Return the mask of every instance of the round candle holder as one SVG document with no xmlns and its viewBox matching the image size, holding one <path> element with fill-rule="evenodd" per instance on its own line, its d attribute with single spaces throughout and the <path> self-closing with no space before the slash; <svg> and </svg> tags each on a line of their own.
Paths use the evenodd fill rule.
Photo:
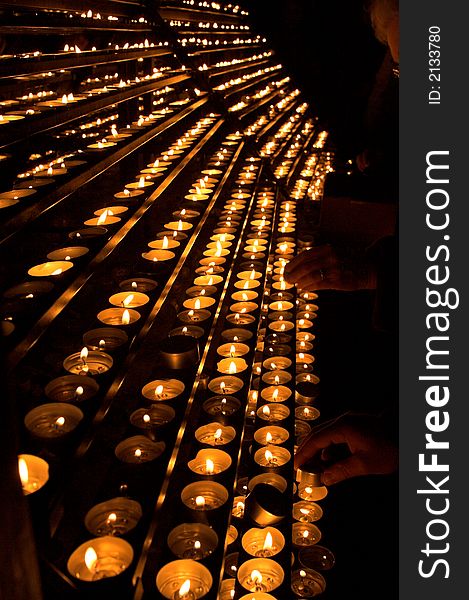
<svg viewBox="0 0 469 600">
<path fill-rule="evenodd" d="M 307 485 L 301 486 L 301 484 L 298 488 L 298 495 L 300 499 L 307 501 L 311 501 L 315 502 L 319 501 L 323 499 L 327 496 L 328 492 L 328 488 L 325 486 L 315 486 Z"/>
<path fill-rule="evenodd" d="M 140 319 L 141 316 L 139 312 L 133 309 L 121 308 L 111 308 L 100 311 L 97 316 L 98 320 L 106 325 L 119 326 L 127 326 L 133 324 Z"/>
<path fill-rule="evenodd" d="M 305 405 L 301 405 L 295 409 L 295 418 L 300 419 L 307 421 L 311 421 L 315 420 L 320 416 L 320 412 L 317 408 Z"/>
<path fill-rule="evenodd" d="M 227 470 L 231 465 L 231 458 L 225 451 L 214 449 L 204 449 L 199 451 L 194 459 L 188 462 L 188 466 L 191 471 L 199 475 L 210 476 L 217 475 Z"/>
<path fill-rule="evenodd" d="M 218 372 L 222 373 L 231 374 L 235 374 L 243 372 L 247 370 L 248 366 L 247 362 L 243 358 L 231 357 L 229 358 L 224 358 L 217 363 L 217 368 Z"/>
<path fill-rule="evenodd" d="M 264 468 L 275 469 L 279 468 L 286 464 L 290 460 L 291 456 L 290 452 L 287 449 L 273 445 L 268 445 L 261 448 L 255 452 L 254 457 L 255 462 L 260 466 Z"/>
<path fill-rule="evenodd" d="M 236 301 L 243 302 L 254 300 L 259 296 L 258 292 L 256 292 L 252 290 L 246 290 L 242 291 L 234 292 L 231 296 L 232 299 Z"/>
<path fill-rule="evenodd" d="M 192 219 L 196 218 L 200 216 L 200 212 L 190 209 L 185 208 L 185 209 L 174 211 L 172 214 L 173 217 L 178 220 L 181 219 Z"/>
<path fill-rule="evenodd" d="M 253 337 L 253 333 L 248 330 L 240 328 L 232 328 L 224 330 L 221 334 L 222 338 L 228 342 L 232 343 L 243 342 L 247 341 Z"/>
<path fill-rule="evenodd" d="M 205 481 L 198 481 L 190 484 L 183 488 L 181 495 L 181 500 L 187 507 L 197 511 L 205 511 L 216 510 L 225 504 L 229 496 L 225 487 L 218 483 L 209 480 Z"/>
<path fill-rule="evenodd" d="M 238 532 L 235 526 L 231 524 L 228 528 L 226 537 L 227 545 L 229 545 L 236 541 L 238 537 Z"/>
<path fill-rule="evenodd" d="M 154 442 L 146 437 L 141 435 L 133 436 L 124 440 L 117 445 L 115 449 L 115 456 L 122 462 L 130 464 L 141 464 L 153 461 L 159 457 L 164 451 L 166 446 L 164 442 Z"/>
<path fill-rule="evenodd" d="M 289 437 L 289 433 L 287 429 L 281 427 L 275 426 L 265 426 L 267 427 L 262 427 L 256 430 L 254 434 L 254 439 L 258 444 L 263 445 L 277 445 L 285 443 Z"/>
<path fill-rule="evenodd" d="M 99 390 L 99 386 L 92 378 L 79 375 L 69 375 L 54 379 L 46 385 L 45 390 L 46 397 L 55 402 L 80 402 L 88 400 L 95 396 Z"/>
<path fill-rule="evenodd" d="M 221 583 L 219 595 L 217 600 L 230 600 L 234 599 L 235 587 L 236 582 L 235 579 L 224 579 Z"/>
<path fill-rule="evenodd" d="M 274 356 L 264 360 L 263 365 L 264 368 L 271 371 L 288 369 L 292 365 L 292 361 L 288 358 L 284 356 Z"/>
<path fill-rule="evenodd" d="M 238 568 L 239 556 L 239 552 L 234 552 L 226 555 L 224 562 L 224 572 L 226 576 L 231 578 L 235 578 L 237 573 Z"/>
<path fill-rule="evenodd" d="M 190 298 L 194 298 L 202 296 L 210 297 L 216 294 L 218 290 L 215 286 L 208 286 L 194 285 L 186 290 L 186 295 Z"/>
<path fill-rule="evenodd" d="M 72 247 L 67 247 L 56 250 L 51 252 L 47 254 L 47 258 L 51 261 L 69 261 L 76 258 L 79 258 L 87 254 L 89 251 L 88 247 L 74 246 Z"/>
<path fill-rule="evenodd" d="M 157 263 L 169 261 L 175 258 L 175 253 L 169 250 L 152 249 L 150 251 L 142 253 L 141 256 L 146 260 L 152 263 Z"/>
<path fill-rule="evenodd" d="M 108 230 L 104 227 L 89 227 L 86 229 L 82 229 L 76 230 L 70 233 L 68 237 L 72 240 L 91 240 L 96 239 L 105 235 Z"/>
<path fill-rule="evenodd" d="M 241 600 L 276 600 L 276 598 L 270 594 L 262 592 L 256 592 L 254 595 L 251 593 L 244 595 L 239 599 Z"/>
<path fill-rule="evenodd" d="M 142 408 L 138 409 L 131 414 L 130 418 L 130 422 L 133 426 L 145 431 L 150 431 L 167 425 L 175 418 L 176 414 L 173 408 L 163 403 L 152 406 L 149 410 Z"/>
<path fill-rule="evenodd" d="M 189 236 L 181 231 L 174 231 L 164 230 L 162 231 L 157 233 L 156 236 L 157 239 L 164 239 L 164 237 L 166 237 L 179 242 L 186 240 Z"/>
<path fill-rule="evenodd" d="M 10 288 L 4 292 L 3 297 L 9 299 L 21 300 L 25 299 L 27 300 L 37 298 L 49 292 L 54 288 L 54 283 L 47 281 L 33 281 L 29 282 L 25 282 Z"/>
<path fill-rule="evenodd" d="M 170 250 L 176 248 L 180 246 L 180 242 L 172 238 L 166 237 L 162 239 L 157 239 L 149 242 L 148 247 L 159 250 Z"/>
<path fill-rule="evenodd" d="M 168 536 L 167 542 L 172 553 L 179 558 L 184 559 L 201 560 L 211 555 L 218 545 L 218 536 L 212 528 L 204 524 L 198 523 L 183 523 L 172 530 Z"/>
<path fill-rule="evenodd" d="M 126 308 L 135 308 L 143 306 L 149 302 L 150 298 L 145 294 L 141 292 L 133 291 L 127 292 L 120 292 L 112 295 L 109 299 L 111 305 Z"/>
<path fill-rule="evenodd" d="M 287 400 L 292 394 L 291 389 L 285 386 L 277 385 L 268 386 L 261 390 L 261 398 L 270 403 L 283 402 Z"/>
<path fill-rule="evenodd" d="M 321 519 L 323 515 L 323 511 L 321 507 L 317 504 L 313 502 L 301 501 L 297 501 L 293 506 L 293 518 L 298 521 L 307 523 L 311 523 L 317 521 Z"/>
<path fill-rule="evenodd" d="M 121 221 L 121 217 L 112 216 L 111 214 L 104 214 L 99 217 L 96 217 L 88 219 L 84 221 L 84 225 L 88 226 L 93 227 L 104 225 L 106 226 L 115 225 Z"/>
<path fill-rule="evenodd" d="M 318 596 L 324 592 L 326 587 L 326 582 L 323 576 L 319 572 L 306 568 L 304 569 L 300 569 L 292 572 L 291 588 L 294 593 L 301 598 L 310 598 Z"/>
<path fill-rule="evenodd" d="M 172 329 L 169 333 L 169 336 L 187 335 L 196 339 L 200 338 L 204 335 L 205 331 L 200 327 L 193 325 L 186 325 Z"/>
<path fill-rule="evenodd" d="M 267 483 L 258 483 L 246 497 L 245 509 L 251 520 L 261 527 L 276 525 L 286 517 L 289 509 L 285 494 L 275 486 Z"/>
<path fill-rule="evenodd" d="M 195 438 L 200 443 L 212 446 L 222 446 L 230 443 L 236 437 L 236 430 L 231 426 L 225 426 L 217 422 L 215 422 L 199 427 L 195 432 Z"/>
<path fill-rule="evenodd" d="M 208 385 L 209 390 L 216 394 L 220 394 L 224 395 L 226 394 L 231 395 L 236 393 L 243 388 L 243 381 L 239 378 L 234 376 L 228 375 L 224 376 L 215 378 L 210 381 Z"/>
<path fill-rule="evenodd" d="M 113 367 L 113 360 L 111 356 L 101 351 L 88 351 L 85 358 L 82 351 L 73 354 L 67 357 L 63 362 L 64 369 L 72 374 L 95 376 L 105 373 Z"/>
<path fill-rule="evenodd" d="M 98 537 L 105 536 L 121 536 L 125 535 L 135 528 L 143 514 L 141 505 L 137 501 L 122 497 L 117 497 L 112 499 L 98 504 L 91 508 L 86 515 L 84 522 L 85 526 L 90 533 Z"/>
<path fill-rule="evenodd" d="M 24 420 L 25 427 L 31 435 L 44 441 L 48 441 L 65 437 L 74 431 L 83 419 L 83 412 L 77 407 L 73 405 L 64 403 L 48 403 L 37 407 L 28 412 Z"/>
<path fill-rule="evenodd" d="M 217 352 L 220 356 L 227 357 L 241 357 L 249 353 L 250 349 L 248 345 L 238 342 L 229 343 L 223 344 L 217 348 Z"/>
<path fill-rule="evenodd" d="M 67 563 L 67 570 L 73 577 L 82 581 L 90 582 L 117 576 L 130 566 L 133 560 L 133 550 L 129 543 L 122 539 L 111 536 L 103 536 L 88 541 L 80 545 L 71 555 Z"/>
<path fill-rule="evenodd" d="M 262 379 L 263 382 L 268 384 L 277 386 L 279 385 L 283 385 L 290 382 L 293 376 L 287 371 L 278 369 L 277 370 L 269 371 L 263 374 Z"/>
<path fill-rule="evenodd" d="M 187 299 L 183 302 L 183 306 L 188 309 L 194 309 L 196 310 L 209 308 L 215 304 L 215 299 L 204 295 L 202 296 L 192 297 Z"/>
<path fill-rule="evenodd" d="M 241 325 L 250 325 L 256 321 L 255 317 L 249 314 L 241 313 L 231 313 L 226 316 L 226 321 L 236 326 Z"/>
<path fill-rule="evenodd" d="M 86 332 L 83 336 L 83 344 L 92 350 L 101 350 L 112 351 L 116 350 L 128 342 L 128 337 L 125 331 L 115 328 L 98 328 Z"/>
<path fill-rule="evenodd" d="M 316 544 L 320 541 L 321 537 L 321 533 L 318 527 L 310 522 L 295 522 L 292 526 L 292 542 L 294 546 L 300 547 L 311 546 Z"/>
<path fill-rule="evenodd" d="M 287 419 L 290 414 L 290 411 L 288 407 L 280 404 L 276 404 L 268 403 L 257 409 L 256 413 L 259 418 L 266 421 L 271 422 L 279 422 Z"/>
<path fill-rule="evenodd" d="M 246 553 L 250 554 L 251 556 L 265 558 L 273 556 L 281 552 L 285 545 L 285 539 L 281 532 L 277 529 L 272 527 L 267 527 L 265 528 L 251 528 L 242 536 L 242 546 Z"/>
<path fill-rule="evenodd" d="M 251 491 L 253 490 L 255 486 L 261 483 L 270 485 L 276 488 L 283 493 L 287 490 L 287 482 L 284 477 L 272 472 L 264 473 L 255 476 L 250 479 L 248 485 L 248 490 Z"/>
<path fill-rule="evenodd" d="M 152 402 L 157 402 L 171 400 L 176 398 L 184 392 L 185 386 L 182 381 L 175 379 L 157 379 L 159 380 L 154 380 L 147 384 L 142 388 L 142 394 L 144 397 Z"/>
<path fill-rule="evenodd" d="M 310 434 L 311 430 L 311 426 L 305 421 L 299 420 L 295 420 L 294 429 L 295 436 L 297 445 L 300 445 L 306 437 Z"/>
<path fill-rule="evenodd" d="M 316 571 L 323 571 L 332 569 L 335 563 L 335 558 L 333 553 L 326 547 L 317 545 L 300 550 L 298 554 L 298 559 L 301 566 L 306 569 L 312 569 Z"/>
<path fill-rule="evenodd" d="M 39 264 L 32 267 L 28 270 L 28 274 L 33 277 L 55 277 L 60 275 L 64 273 L 70 269 L 75 265 L 70 261 L 66 261 L 60 260 L 58 261 L 51 261 L 44 263 Z"/>
<path fill-rule="evenodd" d="M 176 231 L 188 231 L 193 228 L 193 224 L 190 223 L 185 221 L 179 220 L 177 221 L 172 221 L 165 224 L 164 226 L 167 230 Z"/>
<path fill-rule="evenodd" d="M 275 590 L 282 584 L 284 577 L 284 572 L 281 566 L 273 560 L 266 558 L 256 558 L 245 561 L 239 568 L 237 576 L 240 583 L 244 588 L 251 592 L 269 592 Z"/>
<path fill-rule="evenodd" d="M 202 323 L 212 317 L 212 313 L 205 309 L 198 309 L 200 310 L 192 309 L 189 310 L 181 311 L 177 316 L 179 320 L 183 323 L 189 324 L 193 324 Z"/>
<path fill-rule="evenodd" d="M 18 467 L 23 493 L 26 496 L 37 492 L 49 481 L 49 465 L 45 460 L 37 456 L 26 454 L 20 454 L 18 457 Z"/>
<path fill-rule="evenodd" d="M 223 277 L 214 274 L 212 275 L 208 274 L 210 275 L 202 275 L 194 279 L 194 284 L 200 286 L 215 286 L 223 282 Z"/>
<path fill-rule="evenodd" d="M 136 278 L 132 279 L 128 279 L 123 281 L 119 284 L 119 288 L 124 291 L 138 291 L 144 293 L 150 292 L 154 290 L 157 286 L 157 282 L 151 279 L 145 278 Z"/>
<path fill-rule="evenodd" d="M 197 341 L 193 337 L 185 335 L 174 335 L 163 340 L 160 345 L 160 354 L 163 364 L 171 369 L 177 370 L 189 368 L 193 367 L 199 360 L 199 349 Z"/>
<path fill-rule="evenodd" d="M 233 396 L 228 396 L 216 395 L 203 402 L 203 410 L 210 416 L 218 419 L 222 422 L 238 411 L 241 406 L 241 404 L 239 400 Z"/>
</svg>

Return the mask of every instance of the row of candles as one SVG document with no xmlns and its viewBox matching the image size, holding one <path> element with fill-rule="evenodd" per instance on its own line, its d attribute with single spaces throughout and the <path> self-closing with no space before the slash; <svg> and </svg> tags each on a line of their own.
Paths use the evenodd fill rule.
<svg viewBox="0 0 469 600">
<path fill-rule="evenodd" d="M 181 499 L 189 508 L 206 513 L 208 517 L 203 521 L 210 523 L 210 527 L 185 523 L 178 526 L 187 532 L 189 549 L 198 542 L 198 546 L 184 555 L 179 554 L 179 559 L 166 564 L 157 572 L 156 585 L 161 594 L 167 598 L 198 598 L 206 594 L 214 585 L 209 570 L 197 561 L 203 560 L 216 549 L 216 540 L 226 531 L 213 531 L 216 521 L 211 519 L 211 512 L 226 506 L 229 496 L 227 486 L 216 482 L 217 476 L 223 476 L 225 484 L 228 477 L 227 473 L 238 450 L 231 449 L 237 435 L 235 430 L 229 423 L 242 406 L 238 397 L 246 396 L 245 381 L 249 373 L 249 366 L 246 360 L 255 341 L 251 330 L 256 322 L 255 314 L 259 311 L 259 301 L 262 296 L 262 266 L 265 260 L 271 229 L 271 221 L 274 203 L 272 191 L 258 191 L 250 222 L 250 229 L 244 236 L 237 270 L 230 275 L 234 283 L 231 295 L 227 301 L 229 307 L 225 325 L 218 338 L 211 341 L 218 357 L 216 362 L 218 374 L 208 380 L 208 390 L 217 395 L 205 401 L 217 420 L 208 425 L 195 429 L 194 435 L 198 444 L 209 444 L 211 449 L 197 451 L 194 459 L 188 463 L 189 469 L 205 477 L 184 487 L 181 492 Z M 265 551 L 259 531 L 253 529 L 243 539 L 243 544 L 253 556 L 262 557 Z M 227 205 L 235 215 L 243 210 L 247 200 L 235 192 L 232 203 Z M 244 503 L 239 497 L 234 499 L 233 512 L 244 510 Z M 238 535 L 234 526 L 229 529 L 229 543 L 233 543 Z M 235 219 L 230 235 L 234 236 L 240 225 L 240 219 Z M 248 173 L 255 173 L 256 167 L 251 163 Z M 189 535 L 195 526 L 197 533 L 195 539 Z M 193 447 L 193 441 L 187 439 L 188 448 Z M 201 430 L 206 431 L 206 436 L 200 437 Z M 245 192 L 244 197 L 249 198 L 252 194 Z M 249 186 L 255 180 L 251 176 Z"/>
<path fill-rule="evenodd" d="M 219 29 L 227 31 L 250 31 L 250 26 L 246 24 L 226 24 L 215 22 L 206 21 L 208 22 L 199 21 L 196 25 L 191 21 L 171 20 L 169 23 L 171 27 L 182 28 L 194 28 L 194 24 L 199 29 Z"/>
<path fill-rule="evenodd" d="M 290 145 L 286 151 L 283 160 L 275 169 L 274 174 L 278 180 L 287 177 L 295 163 L 296 158 L 304 148 L 305 145 L 314 129 L 313 119 L 308 119 L 302 126 L 300 132 L 293 136 L 297 129 L 296 127 L 291 133 L 293 137 Z"/>
<path fill-rule="evenodd" d="M 270 66 L 263 68 L 257 70 L 257 71 L 248 73 L 233 79 L 228 80 L 214 87 L 215 90 L 220 91 L 224 91 L 229 89 L 233 87 L 239 86 L 247 81 L 261 77 L 270 72 L 277 71 L 283 67 L 280 63 L 276 65 Z"/>
<path fill-rule="evenodd" d="M 254 104 L 265 97 L 271 95 L 276 91 L 280 89 L 290 82 L 290 77 L 286 77 L 280 80 L 275 80 L 271 82 L 263 88 L 251 96 L 249 95 L 244 96 L 243 99 L 228 108 L 228 112 L 233 112 L 235 113 L 241 111 L 247 107 Z"/>
<path fill-rule="evenodd" d="M 205 48 L 215 46 L 239 48 L 245 48 L 251 46 L 257 46 L 267 42 L 266 38 L 259 35 L 247 37 L 237 37 L 233 39 L 231 38 L 224 38 L 219 34 L 215 32 L 210 32 L 213 36 L 218 35 L 217 39 L 209 39 L 206 37 L 193 36 L 189 37 L 181 37 L 176 40 L 184 47 L 195 48 L 200 47 Z M 205 31 L 202 35 L 206 35 Z"/>
<path fill-rule="evenodd" d="M 244 58 L 234 58 L 230 60 L 217 61 L 209 66 L 206 62 L 199 66 L 198 70 L 202 71 L 206 71 L 216 69 L 220 69 L 233 66 L 238 67 L 238 66 L 247 64 L 251 62 L 256 62 L 267 59 L 273 55 L 272 51 L 264 51 L 264 52 L 257 54 L 252 55 Z"/>
<path fill-rule="evenodd" d="M 286 141 L 290 136 L 294 130 L 296 130 L 302 120 L 303 112 L 305 112 L 296 110 L 294 114 L 290 116 L 287 122 L 280 126 L 278 130 L 272 135 L 268 139 L 262 147 L 260 151 L 262 156 L 274 156 L 280 152 Z M 278 176 L 278 167 L 275 173 Z M 302 110 L 304 105 L 301 105 Z"/>
<path fill-rule="evenodd" d="M 262 129 L 280 113 L 286 113 L 293 107 L 295 100 L 301 92 L 297 88 L 287 94 L 286 90 L 281 90 L 280 94 L 284 97 L 279 101 L 270 105 L 267 112 L 262 114 L 251 124 L 243 131 L 246 136 L 253 136 L 258 134 L 261 129 Z"/>
<path fill-rule="evenodd" d="M 307 197 L 314 201 L 320 201 L 323 195 L 325 179 L 327 174 L 333 171 L 334 156 L 332 152 L 325 151 L 323 152 L 313 149 L 308 155 L 298 178 L 295 179 L 291 191 L 292 195 L 297 201 Z"/>
<path fill-rule="evenodd" d="M 102 366 L 112 367 L 112 359 L 108 353 L 126 343 L 127 335 L 121 329 L 124 324 L 119 321 L 107 323 L 110 327 L 87 332 L 83 338 L 87 344 L 81 352 L 68 356 L 63 365 L 73 374 L 53 381 L 46 389 L 46 394 L 60 402 L 35 409 L 27 415 L 25 422 L 29 430 L 43 439 L 54 438 L 70 430 L 73 420 L 72 411 L 79 408 L 70 403 L 90 398 L 97 392 L 98 387 L 93 380 L 103 372 Z M 71 574 L 81 580 L 90 581 L 118 575 L 128 567 L 133 559 L 133 548 L 123 540 L 108 537 L 126 533 L 133 528 L 140 517 L 138 503 L 124 498 L 119 498 L 94 506 L 86 518 L 87 528 L 99 537 L 80 546 L 71 556 L 68 562 L 68 568 Z M 143 432 L 152 430 L 174 417 L 174 412 L 170 405 L 163 403 L 178 397 L 185 390 L 181 381 L 164 379 L 145 385 L 141 393 L 153 408 L 134 411 L 130 418 L 131 424 Z M 108 301 L 124 311 L 135 311 L 133 307 L 140 307 L 149 302 L 149 296 L 156 286 L 150 279 L 126 280 L 119 285 L 122 291 L 112 295 Z M 139 464 L 153 460 L 161 453 L 163 444 L 154 444 L 148 437 L 140 435 L 125 440 L 116 447 L 116 456 L 123 462 Z M 43 487 L 48 479 L 48 464 L 37 456 L 21 455 L 19 459 L 19 468 L 25 494 L 35 493 Z M 203 293 L 199 296 L 190 296 L 186 302 L 197 306 L 197 299 L 206 300 L 205 291 L 210 291 L 210 265 L 215 269 L 224 238 L 222 233 L 212 235 L 217 243 L 215 252 L 211 244 L 207 250 L 208 254 L 202 258 L 199 273 L 194 281 L 194 287 Z M 224 153 L 217 152 L 208 163 L 208 167 L 222 167 L 205 169 L 213 182 L 207 190 L 207 195 L 213 192 L 214 182 L 220 180 L 222 169 L 234 152 L 223 147 Z M 231 224 L 232 209 L 237 204 L 234 198 L 225 209 L 226 215 L 222 225 L 226 228 Z M 194 211 L 181 209 L 180 222 L 187 224 L 197 216 Z M 204 444 L 213 434 L 201 430 L 200 435 Z M 249 181 L 253 168 L 252 161 L 241 174 L 246 173 Z M 226 143 L 240 140 L 240 134 L 229 135 Z M 238 200 L 245 193 L 238 190 Z M 183 334 L 192 335 L 187 327 Z M 220 439 L 224 444 L 222 436 L 214 436 Z M 173 334 L 181 333 L 176 329 Z M 172 230 L 164 232 L 171 234 Z"/>
<path fill-rule="evenodd" d="M 246 10 L 242 9 L 239 5 L 230 3 L 228 4 L 221 4 L 217 2 L 209 2 L 206 0 L 201 1 L 199 0 L 182 0 L 179 2 L 172 0 L 171 3 L 176 4 L 186 5 L 199 10 L 207 9 L 211 11 L 215 11 L 226 12 L 241 16 L 248 16 L 249 14 Z"/>
</svg>

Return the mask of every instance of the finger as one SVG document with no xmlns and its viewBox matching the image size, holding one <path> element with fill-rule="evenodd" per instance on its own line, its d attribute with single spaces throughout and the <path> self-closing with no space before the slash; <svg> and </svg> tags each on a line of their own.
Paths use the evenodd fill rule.
<svg viewBox="0 0 469 600">
<path fill-rule="evenodd" d="M 299 447 L 294 458 L 294 463 L 296 470 L 316 456 L 319 452 L 333 444 L 348 443 L 348 427 L 344 424 L 336 424 L 327 428 L 314 435 L 310 435 Z"/>
<path fill-rule="evenodd" d="M 312 273 L 319 273 L 319 271 L 327 266 L 324 261 L 314 259 L 296 266 L 294 270 L 293 270 L 287 275 L 285 271 L 284 276 L 289 282 L 294 283 L 298 282 L 300 279 Z"/>
<path fill-rule="evenodd" d="M 334 269 L 332 270 L 323 271 L 323 278 L 319 271 L 306 274 L 297 280 L 296 284 L 299 289 L 315 290 L 328 289 L 343 289 L 344 286 L 339 271 Z"/>
<path fill-rule="evenodd" d="M 354 455 L 342 461 L 340 461 L 331 466 L 327 467 L 322 474 L 321 479 L 325 486 L 329 486 L 354 477 L 367 474 L 365 463 L 360 456 Z"/>
</svg>

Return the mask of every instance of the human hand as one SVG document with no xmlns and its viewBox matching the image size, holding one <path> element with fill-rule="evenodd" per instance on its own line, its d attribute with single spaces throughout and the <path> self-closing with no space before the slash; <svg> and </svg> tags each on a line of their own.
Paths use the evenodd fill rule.
<svg viewBox="0 0 469 600">
<path fill-rule="evenodd" d="M 294 458 L 295 468 L 300 468 L 312 460 L 319 457 L 325 462 L 321 477 L 322 482 L 326 485 L 331 485 L 356 476 L 376 474 L 389 474 L 397 470 L 398 460 L 398 449 L 392 442 L 388 440 L 385 434 L 381 419 L 377 417 L 347 415 L 340 418 L 317 432 L 313 431 L 301 445 L 298 449 Z M 350 456 L 330 463 L 334 445 L 345 444 L 350 452 Z"/>
<path fill-rule="evenodd" d="M 349 291 L 373 287 L 371 274 L 363 264 L 359 270 L 356 264 L 354 269 L 349 264 L 348 268 L 338 257 L 331 245 L 322 245 L 303 252 L 298 255 L 285 266 L 284 276 L 287 282 L 296 284 L 299 289 L 314 291 L 323 289 Z"/>
<path fill-rule="evenodd" d="M 370 165 L 370 163 L 367 150 L 365 150 L 356 156 L 356 164 L 359 171 L 363 173 L 363 172 L 367 170 Z"/>
</svg>

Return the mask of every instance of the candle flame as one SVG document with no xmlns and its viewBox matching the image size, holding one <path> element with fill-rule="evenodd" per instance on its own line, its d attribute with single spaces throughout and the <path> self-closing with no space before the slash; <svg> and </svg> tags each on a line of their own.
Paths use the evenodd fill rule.
<svg viewBox="0 0 469 600">
<path fill-rule="evenodd" d="M 109 212 L 106 208 L 106 210 L 102 212 L 97 221 L 97 224 L 98 226 L 103 224 L 106 223 L 106 220 L 109 213 Z"/>
<path fill-rule="evenodd" d="M 139 448 L 137 448 L 134 453 L 135 457 L 140 458 L 142 454 L 142 450 Z"/>
<path fill-rule="evenodd" d="M 179 220 L 177 225 L 177 229 L 178 231 L 182 231 L 183 229 L 183 224 L 182 220 Z"/>
<path fill-rule="evenodd" d="M 306 577 L 306 572 L 304 570 L 300 570 L 300 576 L 302 577 Z"/>
<path fill-rule="evenodd" d="M 257 570 L 253 570 L 251 573 L 251 581 L 252 579 L 253 583 L 258 584 L 262 583 L 262 578 L 263 580 L 262 574 Z"/>
<path fill-rule="evenodd" d="M 78 397 L 84 394 L 84 388 L 82 386 L 78 386 L 75 391 L 75 396 Z"/>
<path fill-rule="evenodd" d="M 150 415 L 146 414 L 144 414 L 142 418 L 145 423 L 149 423 L 151 420 L 151 419 Z"/>
<path fill-rule="evenodd" d="M 55 422 L 56 425 L 60 427 L 64 425 L 65 421 L 65 419 L 62 415 L 60 418 L 59 416 Z"/>
<path fill-rule="evenodd" d="M 304 508 L 300 508 L 300 512 L 304 515 L 308 515 L 310 511 L 308 510 L 310 509 Z"/>
<path fill-rule="evenodd" d="M 256 273 L 254 269 L 253 269 L 250 274 L 249 279 L 254 280 L 252 279 L 256 279 L 255 278 Z"/>
<path fill-rule="evenodd" d="M 95 566 L 98 559 L 98 557 L 96 552 L 93 547 L 89 546 L 86 550 L 85 554 L 84 561 L 89 571 L 94 571 Z"/>
<path fill-rule="evenodd" d="M 270 450 L 266 450 L 265 453 L 265 457 L 266 461 L 270 462 L 273 458 L 273 455 L 271 451 Z"/>
<path fill-rule="evenodd" d="M 55 270 L 50 274 L 53 275 L 60 275 L 62 272 L 62 268 L 59 268 Z"/>
<path fill-rule="evenodd" d="M 160 385 L 157 386 L 155 390 L 155 395 L 161 395 L 163 393 L 164 387 L 164 386 L 160 384 Z"/>
<path fill-rule="evenodd" d="M 134 298 L 134 294 L 129 294 L 123 301 L 123 305 L 127 307 L 131 304 Z"/>
<path fill-rule="evenodd" d="M 80 357 L 83 362 L 85 363 L 88 356 L 89 352 L 87 347 L 85 347 L 81 350 L 80 355 Z"/>
<path fill-rule="evenodd" d="M 202 496 L 197 496 L 195 499 L 195 503 L 197 507 L 201 508 L 205 506 L 205 498 Z"/>
<path fill-rule="evenodd" d="M 272 395 L 272 399 L 275 400 L 278 398 L 279 393 L 279 389 L 277 388 L 275 388 Z"/>
<path fill-rule="evenodd" d="M 272 548 L 273 543 L 272 534 L 269 532 L 267 532 L 263 546 L 263 550 L 271 550 Z"/>
<path fill-rule="evenodd" d="M 179 596 L 183 596 L 187 595 L 190 591 L 191 582 L 190 579 L 186 579 L 188 580 L 185 580 L 179 589 L 179 593 L 178 591 Z"/>
<path fill-rule="evenodd" d="M 269 417 L 271 412 L 269 406 L 265 405 L 262 410 L 262 411 L 265 416 Z"/>
<path fill-rule="evenodd" d="M 18 463 L 18 467 L 20 479 L 23 486 L 27 484 L 29 480 L 29 474 L 27 465 L 26 461 L 23 458 L 19 458 Z"/>
<path fill-rule="evenodd" d="M 163 249 L 167 249 L 169 246 L 169 241 L 166 235 L 165 237 L 164 235 L 163 240 L 162 247 Z"/>
<path fill-rule="evenodd" d="M 267 432 L 266 435 L 266 443 L 271 443 L 273 438 L 272 439 L 272 434 L 269 432 Z"/>
<path fill-rule="evenodd" d="M 139 178 L 138 187 L 141 188 L 145 187 L 145 179 L 143 176 Z"/>
<path fill-rule="evenodd" d="M 122 319 L 121 320 L 123 325 L 128 325 L 130 322 L 130 314 L 128 310 L 129 309 L 125 309 L 122 315 Z"/>
<path fill-rule="evenodd" d="M 312 487 L 308 486 L 304 488 L 306 489 L 305 490 L 306 494 L 311 494 L 313 491 Z"/>
<path fill-rule="evenodd" d="M 205 470 L 207 475 L 209 475 L 213 474 L 214 470 L 214 464 L 212 460 L 210 459 L 206 459 Z"/>
<path fill-rule="evenodd" d="M 222 432 L 223 433 L 221 428 L 219 428 L 215 431 L 214 436 L 215 441 L 218 440 L 220 440 L 222 436 Z"/>
<path fill-rule="evenodd" d="M 236 352 L 236 348 L 234 344 L 233 343 L 230 347 L 230 352 L 231 356 L 235 356 Z"/>
<path fill-rule="evenodd" d="M 309 532 L 310 531 L 307 530 L 303 531 L 302 535 L 304 539 L 308 538 L 309 536 Z"/>
<path fill-rule="evenodd" d="M 237 366 L 235 362 L 233 361 L 231 361 L 229 367 L 229 374 L 233 374 L 237 373 Z"/>
<path fill-rule="evenodd" d="M 194 303 L 194 306 L 196 310 L 200 309 L 201 305 L 200 299 L 198 298 L 197 298 Z"/>
<path fill-rule="evenodd" d="M 201 547 L 201 542 L 198 540 L 197 539 L 194 543 L 194 549 L 200 549 Z"/>
</svg>

